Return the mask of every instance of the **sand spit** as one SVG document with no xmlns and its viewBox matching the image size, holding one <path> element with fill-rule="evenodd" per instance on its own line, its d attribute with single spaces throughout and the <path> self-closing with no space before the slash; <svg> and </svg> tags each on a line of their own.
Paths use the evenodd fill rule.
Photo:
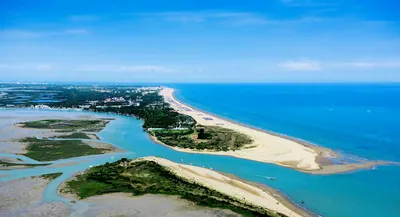
<svg viewBox="0 0 400 217">
<path fill-rule="evenodd" d="M 166 159 L 155 157 L 145 157 L 133 160 L 135 161 L 152 161 L 164 167 L 180 177 L 197 184 L 215 190 L 249 204 L 284 214 L 290 217 L 313 217 L 314 215 L 292 203 L 277 191 L 269 188 L 265 186 L 261 187 L 257 184 L 244 181 L 230 175 L 226 175 L 209 169 L 183 164 L 179 164 Z M 173 196 L 153 195 L 149 195 L 134 197 L 130 194 L 120 193 L 113 193 L 87 198 L 81 201 L 92 203 L 87 211 L 87 216 L 109 216 L 108 213 L 114 210 L 120 215 L 125 215 L 128 213 L 142 213 L 146 216 L 238 216 L 230 211 L 217 209 L 203 208 L 199 207 L 192 203 Z M 80 199 L 75 195 L 70 193 L 66 193 L 60 190 L 65 188 L 65 183 L 83 172 L 79 172 L 61 184 L 58 189 L 58 193 L 64 197 L 73 200 Z M 154 210 L 148 208 L 150 207 L 157 206 L 159 202 L 166 205 L 159 210 Z M 180 210 L 179 214 L 174 212 L 167 215 L 163 212 L 171 212 L 171 206 L 175 207 L 175 210 Z M 188 207 L 181 212 L 183 207 Z"/>
<path fill-rule="evenodd" d="M 318 156 L 318 152 L 311 148 L 290 140 L 258 130 L 237 124 L 203 112 L 183 104 L 175 99 L 173 95 L 174 90 L 170 88 L 163 88 L 160 93 L 169 104 L 178 112 L 183 114 L 192 116 L 196 121 L 199 124 L 207 126 L 219 126 L 237 131 L 238 132 L 245 134 L 252 138 L 253 142 L 243 149 L 240 150 L 223 152 L 224 151 L 192 151 L 197 152 L 221 155 L 226 155 L 259 161 L 278 164 L 284 166 L 296 168 L 302 170 L 320 170 L 321 168 L 316 161 L 316 156 Z M 177 149 L 183 150 L 184 149 L 176 148 Z"/>
<path fill-rule="evenodd" d="M 114 153 L 123 152 L 125 151 L 121 149 L 116 146 L 113 145 L 105 142 L 97 141 L 85 141 L 83 142 L 90 146 L 94 148 L 103 149 L 105 150 L 105 153 Z"/>
<path fill-rule="evenodd" d="M 232 151 L 214 151 L 185 149 L 174 147 L 169 147 L 175 150 L 185 152 L 232 156 L 261 162 L 272 163 L 279 165 L 296 169 L 303 172 L 315 174 L 329 174 L 347 172 L 357 169 L 370 168 L 377 165 L 388 164 L 394 164 L 391 162 L 383 162 L 377 161 L 365 162 L 361 162 L 357 164 L 351 164 L 335 165 L 330 159 L 339 157 L 339 154 L 327 148 L 316 146 L 301 140 L 270 132 L 257 129 L 237 123 L 233 121 L 224 119 L 216 116 L 196 109 L 180 102 L 174 97 L 174 90 L 170 88 L 163 88 L 160 93 L 173 109 L 182 114 L 188 115 L 194 118 L 198 124 L 209 126 L 218 126 L 234 130 L 247 135 L 252 138 L 253 142 L 240 150 Z M 153 137 L 151 138 L 156 142 L 165 145 Z"/>
<path fill-rule="evenodd" d="M 290 217 L 298 217 L 302 216 L 295 211 L 290 209 L 287 207 L 272 195 L 264 190 L 244 182 L 222 174 L 212 170 L 195 166 L 181 164 L 175 163 L 166 159 L 155 157 L 147 157 L 136 160 L 144 160 L 153 161 L 165 167 L 171 171 L 176 175 L 198 184 L 218 191 L 222 193 L 246 202 L 247 203 L 284 214 Z"/>
</svg>

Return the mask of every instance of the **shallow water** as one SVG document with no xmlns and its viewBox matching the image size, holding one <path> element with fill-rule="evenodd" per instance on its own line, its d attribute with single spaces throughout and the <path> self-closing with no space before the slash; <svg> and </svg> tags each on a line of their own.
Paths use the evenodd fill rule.
<svg viewBox="0 0 400 217">
<path fill-rule="evenodd" d="M 278 166 L 225 156 L 218 156 L 177 152 L 164 146 L 153 143 L 141 128 L 142 122 L 132 117 L 102 114 L 103 116 L 116 118 L 98 135 L 104 140 L 114 144 L 129 152 L 123 153 L 117 153 L 98 156 L 88 156 L 57 161 L 57 163 L 73 162 L 77 160 L 78 164 L 57 168 L 40 167 L 11 171 L 0 171 L 0 174 L 9 174 L 13 175 L 1 178 L 0 181 L 62 171 L 63 175 L 49 184 L 45 192 L 44 201 L 61 201 L 65 202 L 74 209 L 84 209 L 85 203 L 72 204 L 57 195 L 56 190 L 58 185 L 73 174 L 87 168 L 92 165 L 102 164 L 106 162 L 114 161 L 122 157 L 134 158 L 144 156 L 157 156 L 166 158 L 179 163 L 191 163 L 198 166 L 211 167 L 215 170 L 232 174 L 248 180 L 266 184 L 280 190 L 297 203 L 304 201 L 303 206 L 322 216 L 360 217 L 371 216 L 399 216 L 400 210 L 400 189 L 397 185 L 400 181 L 400 167 L 390 166 L 383 166 L 373 170 L 366 170 L 343 174 L 317 176 L 303 173 L 290 169 Z M 86 112 L 78 112 L 26 110 L 0 110 L 0 116 L 14 115 L 31 116 L 45 116 L 50 115 L 70 117 L 77 114 L 94 114 Z M 267 180 L 268 176 L 276 177 L 276 181 Z"/>
</svg>

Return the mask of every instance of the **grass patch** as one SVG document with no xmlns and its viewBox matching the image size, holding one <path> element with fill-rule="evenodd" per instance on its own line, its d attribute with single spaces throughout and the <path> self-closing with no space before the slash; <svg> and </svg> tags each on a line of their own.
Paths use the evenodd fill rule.
<svg viewBox="0 0 400 217">
<path fill-rule="evenodd" d="M 70 158 L 88 155 L 93 155 L 102 154 L 110 150 L 104 149 L 94 148 L 79 140 L 53 140 L 39 139 L 31 137 L 19 140 L 21 142 L 29 144 L 26 148 L 28 152 L 24 155 L 33 159 L 40 161 L 50 161 L 68 158 Z"/>
<path fill-rule="evenodd" d="M 248 144 L 252 143 L 252 139 L 246 135 L 233 130 L 221 127 L 213 126 L 199 126 L 192 130 L 166 130 L 152 131 L 151 133 L 156 136 L 158 140 L 168 145 L 176 147 L 194 149 L 201 150 L 208 149 L 206 150 L 222 151 L 237 150 Z"/>
<path fill-rule="evenodd" d="M 2 161 L 0 159 L 0 167 L 5 167 L 20 166 L 26 166 L 30 167 L 45 166 L 50 165 L 50 163 L 46 164 L 28 164 L 18 163 L 14 163 Z"/>
<path fill-rule="evenodd" d="M 71 132 L 75 131 L 80 130 L 88 132 L 98 132 L 105 128 L 105 127 L 109 122 L 110 121 L 102 120 L 38 120 L 40 121 L 23 122 L 18 124 L 22 124 L 24 128 L 47 129 L 53 129 L 58 131 L 59 132 Z"/>
<path fill-rule="evenodd" d="M 51 174 L 46 174 L 39 176 L 41 178 L 52 181 L 53 180 L 57 178 L 63 174 L 61 173 L 49 173 Z"/>
<path fill-rule="evenodd" d="M 201 206 L 205 206 L 215 208 L 229 209 L 244 216 L 264 216 L 269 217 L 286 216 L 281 214 L 277 214 L 268 210 L 250 205 L 214 190 L 192 183 L 182 178 L 177 176 L 157 163 L 150 161 L 138 161 L 129 163 L 127 159 L 122 159 L 113 163 L 109 163 L 89 169 L 84 174 L 76 176 L 76 179 L 66 182 L 66 187 L 61 191 L 77 194 L 81 199 L 93 196 L 115 192 L 124 192 L 131 193 L 136 196 L 146 194 L 156 194 L 177 195 L 184 199 L 191 201 Z"/>
<path fill-rule="evenodd" d="M 71 134 L 66 135 L 62 135 L 55 137 L 58 138 L 66 138 L 81 139 L 91 139 L 86 133 L 76 132 Z"/>
</svg>

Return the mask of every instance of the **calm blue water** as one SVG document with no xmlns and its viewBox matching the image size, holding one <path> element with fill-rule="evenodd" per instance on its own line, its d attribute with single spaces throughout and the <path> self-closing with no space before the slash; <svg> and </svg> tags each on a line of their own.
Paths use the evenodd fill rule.
<svg viewBox="0 0 400 217">
<path fill-rule="evenodd" d="M 191 85 L 171 85 L 177 90 L 176 95 L 177 99 L 204 110 L 260 128 L 303 139 L 316 144 L 334 149 L 345 153 L 373 159 L 400 161 L 400 84 L 327 84 L 321 85 L 299 84 L 286 84 L 216 85 L 193 84 Z M 281 189 L 296 201 L 306 198 L 314 202 L 305 204 L 308 208 L 324 216 L 400 216 L 400 167 L 380 167 L 376 170 L 362 171 L 347 174 L 323 176 L 302 175 L 290 176 L 283 175 L 282 171 L 277 172 L 284 178 L 270 185 Z"/>
<path fill-rule="evenodd" d="M 303 86 L 276 85 L 272 86 L 258 85 L 173 85 L 178 89 L 177 98 L 202 109 L 258 127 L 297 137 L 329 147 L 375 159 L 397 160 L 399 156 L 397 143 L 388 141 L 398 141 L 395 126 L 399 116 L 399 107 L 395 97 L 400 88 L 396 86 L 375 86 L 371 89 L 364 87 L 360 89 L 355 86 Z M 41 167 L 16 171 L 0 171 L 0 174 L 11 174 L 11 177 L 0 178 L 2 180 L 60 171 L 64 172 L 64 175 L 51 183 L 46 190 L 44 201 L 66 201 L 56 195 L 55 190 L 60 183 L 74 173 L 90 166 L 125 157 L 131 158 L 150 155 L 163 157 L 177 162 L 192 163 L 199 166 L 211 167 L 216 170 L 233 174 L 245 179 L 266 184 L 280 190 L 297 203 L 304 201 L 306 208 L 323 216 L 332 217 L 400 217 L 400 167 L 390 166 L 383 166 L 373 170 L 367 170 L 344 174 L 328 175 L 310 175 L 279 166 L 223 156 L 181 153 L 152 142 L 142 130 L 140 121 L 130 117 L 107 115 L 118 119 L 109 124 L 105 130 L 100 133 L 101 138 L 128 151 L 127 153 L 82 157 L 78 164 L 60 168 Z M 31 111 L 19 110 L 0 110 L 0 114 L 6 115 L 7 111 L 21 115 L 38 115 Z M 275 176 L 277 181 L 268 180 L 262 176 Z M 365 135 L 360 132 L 373 132 L 375 136 Z M 67 112 L 57 112 L 53 115 L 70 114 Z M 77 159 L 57 161 L 59 163 L 78 160 Z M 353 129 L 357 131 L 348 132 L 344 129 Z M 366 125 L 370 123 L 375 123 L 373 127 Z M 382 134 L 386 136 L 385 140 L 381 139 Z M 79 202 L 76 206 L 83 205 Z M 368 147 L 373 147 L 371 151 Z"/>
<path fill-rule="evenodd" d="M 303 139 L 313 143 L 363 157 L 374 159 L 400 161 L 400 84 L 376 84 L 372 85 L 362 84 L 326 84 L 322 85 L 298 84 L 278 84 L 214 85 L 195 84 L 197 85 L 173 85 L 177 89 L 176 98 L 201 109 L 254 126 Z"/>
</svg>

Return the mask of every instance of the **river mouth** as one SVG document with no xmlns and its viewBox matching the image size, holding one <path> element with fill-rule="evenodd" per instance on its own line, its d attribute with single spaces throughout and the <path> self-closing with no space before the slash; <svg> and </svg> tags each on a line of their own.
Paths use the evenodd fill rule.
<svg viewBox="0 0 400 217">
<path fill-rule="evenodd" d="M 0 182 L 52 173 L 62 172 L 62 175 L 48 184 L 44 191 L 42 202 L 60 202 L 66 205 L 78 215 L 87 205 L 83 202 L 73 203 L 68 199 L 62 197 L 57 194 L 58 186 L 75 174 L 92 166 L 116 161 L 124 157 L 131 159 L 139 157 L 156 156 L 168 159 L 176 162 L 209 168 L 222 172 L 232 174 L 243 179 L 267 185 L 278 190 L 289 197 L 292 201 L 316 213 L 326 216 L 345 216 L 349 213 L 354 213 L 354 216 L 364 216 L 366 207 L 372 202 L 379 205 L 379 208 L 369 207 L 367 212 L 378 213 L 385 207 L 391 204 L 373 197 L 365 197 L 363 192 L 373 191 L 380 198 L 390 198 L 386 201 L 395 201 L 399 199 L 393 195 L 393 188 L 387 190 L 381 187 L 375 191 L 374 185 L 359 185 L 372 177 L 381 176 L 383 180 L 378 180 L 376 184 L 385 182 L 390 186 L 395 186 L 396 178 L 386 180 L 387 174 L 400 174 L 398 167 L 389 166 L 379 167 L 375 170 L 365 170 L 346 174 L 315 176 L 279 166 L 225 156 L 218 156 L 179 152 L 163 146 L 153 143 L 142 129 L 142 122 L 132 117 L 89 112 L 32 110 L 26 109 L 8 109 L 0 111 L 0 118 L 20 116 L 23 120 L 32 117 L 59 116 L 65 117 L 94 115 L 99 117 L 115 119 L 102 131 L 97 134 L 101 140 L 117 146 L 126 152 L 80 157 L 55 161 L 52 166 L 47 166 L 7 171 L 0 171 Z M 335 206 L 344 206 L 342 210 L 333 209 L 326 205 L 333 197 L 340 199 L 335 200 Z M 357 201 L 361 208 L 350 205 Z M 275 177 L 274 181 L 264 177 Z M 11 153 L 2 155 L 12 157 Z M 20 154 L 13 157 L 21 158 Z"/>
</svg>

